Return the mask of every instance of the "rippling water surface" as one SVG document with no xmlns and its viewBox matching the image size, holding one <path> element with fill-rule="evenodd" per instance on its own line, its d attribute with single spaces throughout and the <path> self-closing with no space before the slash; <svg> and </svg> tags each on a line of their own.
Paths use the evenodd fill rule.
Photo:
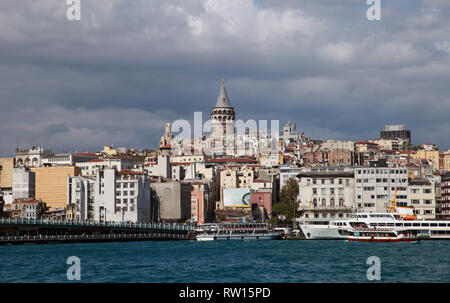
<svg viewBox="0 0 450 303">
<path fill-rule="evenodd" d="M 369 267 L 366 263 L 368 256 L 378 256 L 381 261 L 381 282 L 450 282 L 450 241 L 423 241 L 416 243 L 352 243 L 340 241 L 239 241 L 205 242 L 186 241 L 174 242 L 150 242 L 139 242 L 88 244 L 61 244 L 10 246 L 0 246 L 0 282 L 67 282 L 66 273 L 69 267 L 66 263 L 67 257 L 76 256 L 81 259 L 81 282 L 265 282 L 367 282 L 366 273 Z"/>
</svg>

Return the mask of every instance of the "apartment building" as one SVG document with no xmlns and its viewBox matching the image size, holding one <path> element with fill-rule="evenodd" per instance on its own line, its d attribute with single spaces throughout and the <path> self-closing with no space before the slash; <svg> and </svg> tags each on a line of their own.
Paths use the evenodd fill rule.
<svg viewBox="0 0 450 303">
<path fill-rule="evenodd" d="M 396 191 L 397 190 L 396 202 L 397 206 L 407 206 L 409 201 L 408 198 L 408 170 L 403 167 L 357 167 L 354 174 L 355 182 L 355 201 L 358 211 L 365 212 L 386 212 L 390 207 Z"/>
<path fill-rule="evenodd" d="M 67 200 L 68 202 L 68 206 L 72 204 L 71 211 L 73 212 L 72 219 L 79 221 L 94 220 L 94 198 L 95 178 L 90 177 L 76 176 L 72 177 L 68 176 L 67 178 L 68 186 L 68 196 Z M 69 214 L 67 217 L 69 218 Z"/>
<path fill-rule="evenodd" d="M 177 222 L 185 222 L 191 218 L 191 203 L 192 199 L 191 192 L 191 184 L 187 182 L 170 180 L 164 180 L 160 180 L 151 182 L 152 199 L 153 199 L 155 205 L 152 209 L 156 210 L 155 220 Z"/>
<path fill-rule="evenodd" d="M 34 198 L 35 196 L 35 173 L 30 171 L 27 167 L 18 167 L 13 169 L 13 174 L 12 201 L 15 201 L 16 199 L 23 198 L 21 199 Z"/>
<path fill-rule="evenodd" d="M 435 186 L 429 180 L 420 178 L 416 178 L 409 181 L 409 197 L 408 195 L 409 202 L 409 206 L 414 206 L 414 212 L 419 218 L 424 219 L 436 219 L 436 201 Z"/>
<path fill-rule="evenodd" d="M 191 183 L 191 221 L 201 224 L 212 221 L 214 215 L 215 201 L 213 201 L 209 186 L 210 183 L 207 181 L 202 181 L 198 180 Z"/>
<path fill-rule="evenodd" d="M 434 169 L 444 169 L 444 152 L 436 150 L 419 150 L 416 152 L 411 154 L 411 158 L 416 159 L 425 159 L 431 161 L 432 165 Z"/>
<path fill-rule="evenodd" d="M 346 218 L 348 213 L 354 211 L 354 172 L 352 167 L 317 167 L 304 169 L 297 175 L 300 181 L 299 186 L 299 194 L 300 202 L 298 210 L 300 211 L 300 221 L 307 221 L 308 219 L 314 221 L 326 221 L 341 218 Z"/>
<path fill-rule="evenodd" d="M 134 168 L 135 164 L 133 159 L 126 157 L 115 157 L 113 158 L 95 159 L 85 162 L 81 162 L 74 164 L 81 169 L 81 176 L 88 176 L 92 177 L 96 176 L 98 172 L 106 168 L 115 169 L 119 171 L 130 170 Z"/>
<path fill-rule="evenodd" d="M 12 180 L 14 164 L 14 158 L 0 158 L 0 191 L 7 190 L 12 190 Z"/>
<path fill-rule="evenodd" d="M 53 167 L 36 167 L 29 169 L 35 173 L 35 198 L 41 200 L 46 203 L 49 208 L 65 208 L 67 204 L 67 197 L 68 187 L 67 176 L 71 177 L 80 175 L 81 169 L 75 166 L 57 166 Z"/>
<path fill-rule="evenodd" d="M 150 180 L 144 173 L 140 173 L 129 170 L 119 171 L 109 168 L 107 168 L 102 171 L 97 172 L 94 188 L 94 220 L 99 221 L 130 222 L 139 223 L 151 222 L 151 207 Z"/>
<path fill-rule="evenodd" d="M 449 220 L 450 218 L 450 173 L 441 176 L 441 209 L 443 217 L 443 219 Z"/>
<path fill-rule="evenodd" d="M 45 204 L 41 201 L 33 198 L 28 198 L 24 199 L 20 198 L 15 200 L 12 204 L 5 206 L 5 212 L 9 213 L 9 217 L 14 219 L 15 218 L 34 220 L 39 219 L 41 214 L 46 208 Z"/>
</svg>

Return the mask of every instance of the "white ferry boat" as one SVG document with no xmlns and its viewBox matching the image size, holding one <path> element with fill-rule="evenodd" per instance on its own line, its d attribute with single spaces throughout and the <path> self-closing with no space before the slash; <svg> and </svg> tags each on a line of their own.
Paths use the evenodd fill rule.
<svg viewBox="0 0 450 303">
<path fill-rule="evenodd" d="M 227 240 L 270 240 L 279 239 L 282 237 L 282 233 L 273 232 L 269 230 L 269 225 L 260 223 L 225 223 L 221 224 L 217 223 L 218 224 L 209 224 L 204 226 L 201 233 L 196 236 L 196 241 L 204 241 Z"/>
<path fill-rule="evenodd" d="M 347 241 L 352 242 L 416 242 L 421 239 L 412 231 L 404 230 L 398 230 L 394 228 L 387 228 L 383 229 L 373 228 L 355 228 L 348 232 L 348 236 Z"/>
<path fill-rule="evenodd" d="M 418 220 L 414 215 L 401 213 L 354 213 L 349 215 L 349 219 L 345 220 L 341 220 L 331 221 L 327 224 L 303 224 L 299 226 L 307 239 L 347 239 L 348 233 L 364 225 L 372 229 L 389 228 L 395 231 L 404 230 L 411 234 L 416 235 L 420 238 L 437 239 L 450 239 L 450 221 L 434 220 Z"/>
</svg>

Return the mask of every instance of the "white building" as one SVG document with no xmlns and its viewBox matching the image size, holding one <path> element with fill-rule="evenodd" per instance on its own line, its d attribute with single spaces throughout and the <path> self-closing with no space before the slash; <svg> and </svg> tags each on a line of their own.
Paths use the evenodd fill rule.
<svg viewBox="0 0 450 303">
<path fill-rule="evenodd" d="M 396 205 L 399 206 L 408 206 L 408 170 L 403 167 L 359 167 L 355 169 L 355 201 L 357 204 L 358 211 L 365 212 L 386 212 L 391 206 L 391 202 L 394 197 L 397 188 Z"/>
<path fill-rule="evenodd" d="M 82 176 L 96 176 L 98 172 L 104 169 L 108 168 L 115 169 L 119 171 L 126 170 L 130 170 L 134 168 L 135 164 L 133 160 L 129 158 L 123 157 L 113 158 L 95 159 L 85 162 L 75 163 L 75 166 L 80 167 Z"/>
<path fill-rule="evenodd" d="M 86 220 L 94 220 L 94 195 L 95 179 L 81 176 L 75 176 L 73 177 L 67 176 L 68 182 L 68 204 L 75 204 L 75 220 L 85 221 Z"/>
<path fill-rule="evenodd" d="M 35 197 L 35 173 L 30 171 L 29 169 L 24 167 L 18 168 L 13 168 L 13 179 L 12 198 L 12 202 L 20 198 L 26 199 Z"/>
<path fill-rule="evenodd" d="M 341 218 L 346 218 L 349 213 L 353 212 L 354 208 L 354 172 L 352 167 L 313 167 L 315 168 L 305 169 L 299 174 L 300 179 L 299 186 L 299 190 L 300 204 L 299 208 L 300 214 L 300 221 L 305 221 L 309 219 L 313 221 L 326 221 Z"/>
<path fill-rule="evenodd" d="M 172 177 L 172 173 L 170 161 L 170 156 L 166 155 L 167 156 L 158 156 L 157 163 L 152 163 L 145 165 L 145 170 L 148 176 L 157 177 L 163 177 L 169 179 L 173 178 Z"/>
<path fill-rule="evenodd" d="M 43 157 L 42 162 L 42 166 L 73 166 L 77 163 L 82 163 L 99 158 L 96 156 L 91 156 L 72 154 L 58 154 L 56 155 L 52 155 Z"/>
<path fill-rule="evenodd" d="M 54 154 L 49 150 L 44 149 L 44 147 L 32 147 L 31 149 L 19 150 L 18 149 L 15 153 L 15 161 L 16 165 L 20 166 L 33 167 L 38 167 L 42 165 L 42 161 L 44 157 L 52 156 Z"/>
<path fill-rule="evenodd" d="M 94 203 L 94 220 L 99 221 L 130 222 L 141 223 L 150 222 L 151 216 L 150 206 L 151 201 L 150 194 L 150 182 L 148 177 L 144 174 L 127 170 L 119 172 L 113 169 L 106 168 L 104 171 L 98 172 L 95 184 Z"/>
</svg>

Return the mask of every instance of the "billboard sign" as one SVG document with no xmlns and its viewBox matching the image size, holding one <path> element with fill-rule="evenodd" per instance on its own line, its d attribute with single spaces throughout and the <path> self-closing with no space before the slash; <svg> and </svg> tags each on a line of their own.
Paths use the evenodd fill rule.
<svg viewBox="0 0 450 303">
<path fill-rule="evenodd" d="M 224 206 L 227 207 L 251 207 L 250 193 L 250 189 L 248 188 L 226 188 L 224 189 L 223 190 L 223 198 Z"/>
</svg>

